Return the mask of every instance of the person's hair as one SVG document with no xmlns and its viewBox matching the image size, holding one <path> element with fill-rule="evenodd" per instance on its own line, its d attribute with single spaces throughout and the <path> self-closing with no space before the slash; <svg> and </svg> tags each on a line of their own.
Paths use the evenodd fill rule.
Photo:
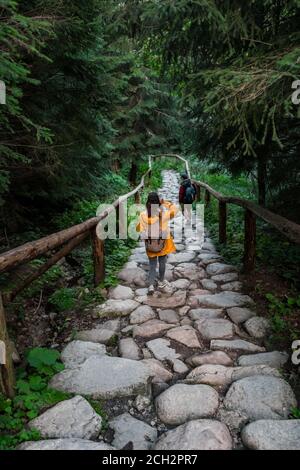
<svg viewBox="0 0 300 470">
<path fill-rule="evenodd" d="M 154 192 L 150 192 L 152 193 L 149 193 L 146 205 L 148 216 L 149 217 L 156 215 L 158 215 L 158 209 L 160 205 L 160 199 L 158 193 Z"/>
<path fill-rule="evenodd" d="M 184 180 L 188 179 L 188 175 L 186 173 L 182 173 L 184 174 L 181 174 L 181 178 Z"/>
</svg>

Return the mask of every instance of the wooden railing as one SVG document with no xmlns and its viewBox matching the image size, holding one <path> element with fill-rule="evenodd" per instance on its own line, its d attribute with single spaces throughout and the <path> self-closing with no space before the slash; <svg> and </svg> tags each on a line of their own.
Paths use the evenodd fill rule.
<svg viewBox="0 0 300 470">
<path fill-rule="evenodd" d="M 11 292 L 5 294 L 2 302 L 2 297 L 0 292 L 0 390 L 8 396 L 13 396 L 14 380 L 11 345 L 7 334 L 6 321 L 3 302 L 6 304 L 11 301 L 22 291 L 80 244 L 90 236 L 93 249 L 94 271 L 94 281 L 95 287 L 105 279 L 105 265 L 104 242 L 97 235 L 96 230 L 99 222 L 104 221 L 114 210 L 116 213 L 116 224 L 119 228 L 124 222 L 123 203 L 133 196 L 136 203 L 140 203 L 140 192 L 145 187 L 146 178 L 151 178 L 151 162 L 150 160 L 148 170 L 143 176 L 139 185 L 132 191 L 120 197 L 115 201 L 105 210 L 96 217 L 91 218 L 84 222 L 69 228 L 15 248 L 9 251 L 0 254 L 0 273 L 6 272 L 40 257 L 58 248 L 55 254 L 52 254 L 49 259 L 29 276 L 21 281 Z M 1 356 L 5 356 L 5 360 L 1 361 Z"/>
<path fill-rule="evenodd" d="M 258 217 L 268 223 L 292 242 L 300 245 L 300 225 L 272 212 L 267 209 L 248 200 L 235 197 L 225 196 L 216 191 L 205 183 L 193 180 L 197 188 L 197 199 L 201 201 L 201 188 L 205 190 L 204 199 L 207 206 L 209 205 L 211 196 L 215 197 L 219 203 L 219 243 L 224 244 L 227 240 L 227 205 L 232 204 L 241 207 L 245 209 L 244 222 L 244 256 L 243 260 L 245 273 L 253 270 L 255 266 L 256 248 L 256 218 Z"/>
<path fill-rule="evenodd" d="M 197 187 L 197 200 L 201 202 L 202 194 L 201 188 L 204 190 L 204 201 L 206 206 L 209 206 L 211 197 L 212 196 L 218 200 L 219 206 L 219 242 L 224 245 L 227 241 L 227 219 L 228 213 L 227 208 L 228 204 L 239 206 L 245 209 L 244 222 L 244 252 L 243 261 L 245 273 L 251 271 L 255 268 L 256 246 L 256 218 L 258 217 L 268 223 L 292 242 L 300 245 L 300 225 L 272 212 L 267 209 L 248 200 L 236 197 L 225 196 L 213 189 L 206 183 L 192 179 L 193 184 Z M 165 157 L 173 157 L 184 162 L 187 174 L 191 179 L 191 175 L 188 161 L 179 155 L 173 154 L 167 154 L 156 156 L 152 158 Z"/>
<path fill-rule="evenodd" d="M 22 264 L 27 263 L 54 250 L 59 249 L 46 262 L 4 297 L 5 304 L 11 301 L 24 289 L 90 236 L 93 248 L 94 270 L 94 282 L 97 286 L 105 277 L 104 241 L 97 236 L 96 229 L 99 222 L 104 221 L 112 212 L 116 210 L 117 227 L 125 223 L 122 203 L 133 196 L 136 203 L 140 203 L 140 192 L 145 186 L 146 177 L 151 178 L 152 168 L 152 161 L 157 158 L 168 157 L 175 158 L 184 163 L 187 175 L 191 177 L 188 161 L 179 155 L 173 154 L 149 155 L 149 169 L 143 176 L 139 185 L 132 191 L 118 198 L 109 208 L 98 215 L 82 223 L 32 242 L 27 243 L 4 253 L 0 254 L 0 272 L 6 272 L 17 267 Z M 209 206 L 211 195 L 219 201 L 219 243 L 227 243 L 227 205 L 232 204 L 245 208 L 245 236 L 244 267 L 246 271 L 251 271 L 255 264 L 256 238 L 256 218 L 259 217 L 271 225 L 288 238 L 291 242 L 300 243 L 300 226 L 248 200 L 224 196 L 203 182 L 192 180 L 197 189 L 197 200 L 201 201 L 203 189 L 205 205 Z M 4 309 L 0 293 L 0 350 L 6 357 L 6 362 L 0 365 L 0 390 L 9 396 L 13 396 L 13 370 L 11 348 L 7 332 Z"/>
</svg>

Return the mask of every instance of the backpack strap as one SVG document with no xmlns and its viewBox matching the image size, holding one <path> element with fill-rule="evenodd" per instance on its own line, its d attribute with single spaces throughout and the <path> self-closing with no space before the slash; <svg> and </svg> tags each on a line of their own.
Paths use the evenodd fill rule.
<svg viewBox="0 0 300 470">
<path fill-rule="evenodd" d="M 159 217 L 158 215 L 159 219 L 158 221 L 159 223 L 159 232 L 158 237 L 159 239 L 162 238 L 162 212 L 160 209 L 159 213 Z M 148 223 L 148 239 L 151 239 L 151 224 Z M 149 216 L 148 219 L 149 221 Z"/>
</svg>

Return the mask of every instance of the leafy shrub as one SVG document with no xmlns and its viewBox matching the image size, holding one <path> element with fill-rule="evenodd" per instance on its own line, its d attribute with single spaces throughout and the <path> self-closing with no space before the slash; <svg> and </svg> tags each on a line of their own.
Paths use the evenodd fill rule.
<svg viewBox="0 0 300 470">
<path fill-rule="evenodd" d="M 0 394 L 0 450 L 13 449 L 22 442 L 30 440 L 38 440 L 40 437 L 38 431 L 34 430 L 28 430 L 26 427 L 27 422 L 37 416 L 46 408 L 54 405 L 63 400 L 70 398 L 69 394 L 63 393 L 55 390 L 49 389 L 47 384 L 52 376 L 64 368 L 63 364 L 59 361 L 60 354 L 56 351 L 43 348 L 33 348 L 26 354 L 27 364 L 26 369 L 20 369 L 17 371 L 16 394 L 13 399 L 8 398 Z"/>
<path fill-rule="evenodd" d="M 49 298 L 50 302 L 57 311 L 62 312 L 74 308 L 76 304 L 76 289 L 72 288 L 63 288 L 56 290 Z"/>
</svg>

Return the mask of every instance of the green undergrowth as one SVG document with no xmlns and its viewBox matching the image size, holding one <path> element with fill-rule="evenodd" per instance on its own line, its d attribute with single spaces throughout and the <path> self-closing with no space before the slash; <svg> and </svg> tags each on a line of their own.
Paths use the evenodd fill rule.
<svg viewBox="0 0 300 470">
<path fill-rule="evenodd" d="M 23 442 L 41 440 L 40 433 L 34 429 L 29 429 L 27 423 L 51 407 L 64 400 L 72 398 L 72 394 L 62 392 L 49 388 L 48 384 L 51 378 L 57 373 L 63 370 L 64 366 L 60 360 L 60 354 L 57 350 L 42 348 L 29 349 L 25 356 L 24 366 L 18 368 L 16 372 L 16 379 L 15 394 L 14 398 L 8 398 L 0 393 L 0 450 L 11 450 Z M 93 408 L 102 417 L 102 429 L 107 429 L 107 416 L 103 409 L 103 405 L 100 401 L 92 400 L 87 398 Z"/>
<path fill-rule="evenodd" d="M 299 311 L 300 281 L 300 247 L 290 242 L 283 236 L 269 225 L 258 218 L 257 223 L 256 273 L 267 273 L 270 278 L 274 275 L 280 282 L 282 292 L 278 293 L 276 283 L 272 292 L 272 286 L 262 286 L 257 282 L 256 291 L 264 300 L 273 329 L 272 343 L 279 344 L 280 339 L 288 345 L 291 341 L 300 337 Z M 244 210 L 232 204 L 228 205 L 227 230 L 227 245 L 219 244 L 218 237 L 219 226 L 218 203 L 212 196 L 209 207 L 205 208 L 205 224 L 209 231 L 211 237 L 214 241 L 218 250 L 227 262 L 242 268 L 244 248 Z M 256 193 L 254 184 L 247 175 L 235 177 L 208 164 L 191 159 L 191 170 L 193 176 L 196 180 L 203 181 L 222 194 L 234 196 L 256 201 Z M 202 189 L 202 203 L 204 193 Z"/>
<path fill-rule="evenodd" d="M 16 372 L 17 376 L 16 383 L 16 393 L 15 397 L 11 399 L 0 395 L 0 449 L 2 450 L 15 448 L 19 444 L 25 441 L 40 439 L 39 431 L 31 430 L 25 426 L 31 420 L 38 416 L 42 411 L 55 404 L 70 397 L 71 395 L 48 388 L 48 383 L 52 376 L 65 368 L 59 359 L 60 355 L 58 351 L 40 348 L 36 348 L 28 351 L 26 355 L 24 367 L 18 368 Z"/>
<path fill-rule="evenodd" d="M 290 283 L 291 287 L 300 290 L 300 247 L 290 242 L 262 220 L 257 219 L 257 267 L 266 266 L 270 272 L 275 272 Z M 211 197 L 211 202 L 208 208 L 205 209 L 205 222 L 211 236 L 214 240 L 224 258 L 234 264 L 241 265 L 243 256 L 244 244 L 244 210 L 241 208 L 232 204 L 228 204 L 227 233 L 227 246 L 218 244 L 218 204 L 215 198 Z M 192 168 L 192 173 L 196 179 L 207 183 L 216 190 L 225 195 L 230 195 L 256 201 L 255 191 L 252 183 L 248 176 L 244 175 L 235 177 L 225 172 L 221 172 L 202 163 L 193 163 Z"/>
<path fill-rule="evenodd" d="M 295 294 L 295 296 L 291 296 L 287 295 L 283 296 L 279 296 L 273 293 L 267 293 L 265 296 L 267 303 L 268 314 L 272 325 L 272 334 L 269 338 L 269 343 L 271 347 L 281 345 L 283 349 L 287 346 L 289 347 L 293 341 L 299 340 L 300 334 L 300 323 L 299 319 L 300 305 L 300 294 Z"/>
<path fill-rule="evenodd" d="M 104 282 L 94 289 L 93 278 L 94 273 L 91 244 L 89 238 L 69 254 L 65 259 L 71 266 L 58 264 L 52 267 L 44 274 L 18 295 L 14 302 L 10 303 L 8 310 L 17 312 L 20 319 L 24 317 L 27 299 L 38 299 L 43 292 L 43 300 L 53 311 L 63 312 L 86 307 L 90 304 L 103 301 L 101 287 L 109 287 L 117 283 L 116 274 L 127 260 L 132 249 L 137 243 L 133 240 L 105 240 L 105 263 L 106 277 Z M 82 222 L 96 215 L 99 204 L 104 202 L 104 197 L 93 200 L 82 200 L 75 202 L 72 208 L 53 218 L 52 223 L 52 230 L 61 230 Z M 106 205 L 111 203 L 120 195 L 128 192 L 130 188 L 125 175 L 109 173 L 105 181 L 107 192 L 105 200 Z M 0 279 L 0 288 L 3 293 L 13 290 L 19 283 L 19 277 L 12 278 L 9 274 L 3 274 Z M 33 240 L 43 235 L 41 232 L 28 231 L 16 237 L 17 245 L 24 241 Z M 48 258 L 42 257 L 27 264 L 29 270 L 33 271 L 43 265 Z M 73 272 L 81 280 L 80 285 L 72 285 L 64 280 L 66 276 Z M 134 202 L 132 197 L 130 204 Z"/>
</svg>

